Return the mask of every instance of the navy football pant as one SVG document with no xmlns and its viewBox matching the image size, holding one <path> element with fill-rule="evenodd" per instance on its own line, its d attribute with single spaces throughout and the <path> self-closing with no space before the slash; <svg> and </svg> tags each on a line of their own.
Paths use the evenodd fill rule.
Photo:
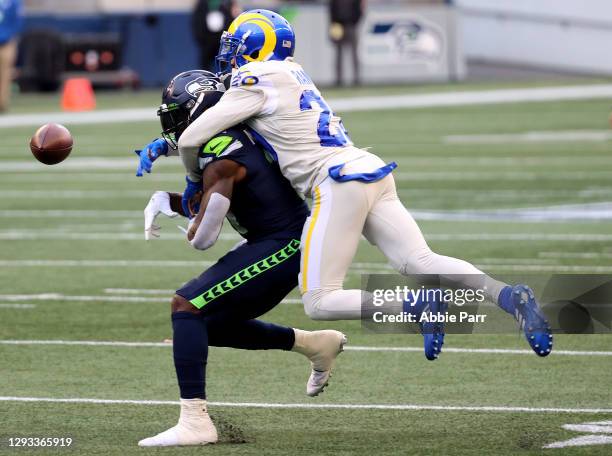
<svg viewBox="0 0 612 456">
<path fill-rule="evenodd" d="M 209 345 L 255 350 L 270 349 L 290 350 L 295 342 L 293 329 L 268 323 L 255 319 L 277 305 L 297 284 L 300 262 L 300 242 L 296 239 L 282 239 L 246 243 L 222 257 L 216 264 L 178 290 L 177 294 L 185 298 L 202 311 L 200 315 L 183 312 L 174 313 L 172 317 L 174 336 L 174 360 L 182 399 L 205 398 L 205 368 Z"/>
</svg>

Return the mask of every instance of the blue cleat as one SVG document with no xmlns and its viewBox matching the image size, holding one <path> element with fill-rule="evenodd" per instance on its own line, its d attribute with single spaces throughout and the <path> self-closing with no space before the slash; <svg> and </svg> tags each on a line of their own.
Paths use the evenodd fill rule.
<svg viewBox="0 0 612 456">
<path fill-rule="evenodd" d="M 419 301 L 413 305 L 407 301 L 403 302 L 404 311 L 415 316 L 424 339 L 424 350 L 425 356 L 428 360 L 433 361 L 437 359 L 441 353 L 445 335 L 443 322 L 420 321 L 422 315 L 426 314 L 428 321 L 430 316 L 444 316 L 448 308 L 448 304 L 442 301 L 435 299 L 430 300 Z"/>
<path fill-rule="evenodd" d="M 500 307 L 513 315 L 518 322 L 520 327 L 523 331 L 528 342 L 535 353 L 539 356 L 544 357 L 551 353 L 553 345 L 553 335 L 548 321 L 545 316 L 539 308 L 532 290 L 527 285 L 516 285 L 512 287 L 509 286 L 503 289 L 500 295 L 499 302 Z"/>
</svg>

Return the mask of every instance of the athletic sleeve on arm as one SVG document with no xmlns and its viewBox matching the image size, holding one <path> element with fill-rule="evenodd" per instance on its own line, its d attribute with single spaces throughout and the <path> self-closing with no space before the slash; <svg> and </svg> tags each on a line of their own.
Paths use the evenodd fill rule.
<svg viewBox="0 0 612 456">
<path fill-rule="evenodd" d="M 212 193 L 208 202 L 204 218 L 199 226 L 191 243 L 193 247 L 199 250 L 205 250 L 211 247 L 216 241 L 222 228 L 223 222 L 230 208 L 230 200 L 224 196 L 218 193 Z"/>
</svg>

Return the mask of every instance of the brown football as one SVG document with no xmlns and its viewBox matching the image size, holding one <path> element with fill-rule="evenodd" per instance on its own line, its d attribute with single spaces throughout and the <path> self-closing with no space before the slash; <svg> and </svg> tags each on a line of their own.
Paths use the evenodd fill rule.
<svg viewBox="0 0 612 456">
<path fill-rule="evenodd" d="M 59 124 L 49 123 L 39 128 L 31 139 L 30 146 L 32 153 L 38 161 L 47 165 L 52 165 L 57 164 L 66 159 L 72 150 L 73 144 L 73 139 L 71 134 L 68 129 Z"/>
</svg>

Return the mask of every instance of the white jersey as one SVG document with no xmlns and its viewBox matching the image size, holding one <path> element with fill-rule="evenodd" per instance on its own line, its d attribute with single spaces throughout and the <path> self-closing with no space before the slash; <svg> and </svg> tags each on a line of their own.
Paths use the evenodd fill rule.
<svg viewBox="0 0 612 456">
<path fill-rule="evenodd" d="M 369 155 L 366 151 L 354 147 L 339 118 L 333 114 L 316 87 L 299 64 L 289 59 L 282 61 L 253 62 L 243 66 L 233 74 L 230 88 L 215 106 L 206 111 L 185 130 L 179 139 L 179 149 L 191 179 L 199 180 L 197 150 L 217 133 L 243 121 L 253 129 L 260 142 L 267 145 L 268 151 L 277 158 L 282 172 L 298 192 L 310 196 L 321 170 L 326 170 L 326 165 L 343 163 Z"/>
</svg>

